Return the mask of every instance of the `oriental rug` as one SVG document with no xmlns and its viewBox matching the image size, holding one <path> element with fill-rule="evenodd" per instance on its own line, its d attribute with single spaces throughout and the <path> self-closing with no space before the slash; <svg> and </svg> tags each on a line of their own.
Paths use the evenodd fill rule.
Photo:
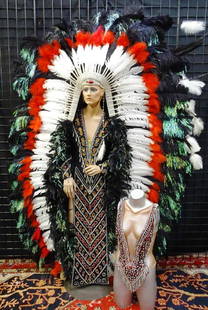
<svg viewBox="0 0 208 310">
<path fill-rule="evenodd" d="M 208 310 L 208 275 L 203 273 L 191 274 L 185 273 L 184 271 L 177 269 L 170 269 L 166 270 L 159 270 L 157 274 L 157 281 L 158 285 L 157 298 L 155 310 Z M 92 301 L 82 301 L 74 300 L 60 310 L 88 310 L 92 309 L 97 310 L 120 310 L 115 304 L 113 300 L 113 293 L 101 299 Z M 139 310 L 138 306 L 134 304 L 130 307 L 126 308 L 126 310 Z"/>
<path fill-rule="evenodd" d="M 114 303 L 113 293 L 101 299 L 90 301 L 76 300 L 65 290 L 63 281 L 58 278 L 54 278 L 47 273 L 5 273 L 0 276 L 0 309 L 3 310 L 86 310 L 120 310 Z M 174 269 L 159 270 L 157 276 L 158 288 L 158 292 L 155 310 L 208 310 L 208 274 L 200 273 L 193 273 L 189 274 L 179 269 L 173 268 Z M 139 310 L 138 306 L 135 304 L 125 310 Z"/>
</svg>

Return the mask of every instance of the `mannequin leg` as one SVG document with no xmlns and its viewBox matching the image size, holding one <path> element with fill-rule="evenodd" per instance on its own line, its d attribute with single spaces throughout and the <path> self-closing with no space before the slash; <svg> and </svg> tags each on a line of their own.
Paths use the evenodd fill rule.
<svg viewBox="0 0 208 310">
<path fill-rule="evenodd" d="M 116 266 L 115 265 L 114 278 L 114 282 L 113 286 L 115 295 L 115 301 L 117 305 L 121 308 L 125 308 L 129 306 L 130 306 L 132 299 L 132 295 L 131 291 L 127 289 L 124 283 Z"/>
<path fill-rule="evenodd" d="M 139 300 L 140 310 L 154 310 L 155 305 L 155 301 L 157 292 L 156 273 L 156 267 L 152 267 L 149 271 L 149 274 L 148 274 L 146 279 L 142 286 L 139 288 L 138 288 L 136 292 L 138 300 Z"/>
</svg>

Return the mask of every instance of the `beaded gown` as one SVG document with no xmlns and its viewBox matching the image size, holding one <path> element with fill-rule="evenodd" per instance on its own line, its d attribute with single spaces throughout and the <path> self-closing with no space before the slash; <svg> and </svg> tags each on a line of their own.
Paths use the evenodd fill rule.
<svg viewBox="0 0 208 310">
<path fill-rule="evenodd" d="M 108 264 L 107 245 L 107 219 L 104 201 L 105 189 L 105 178 L 104 173 L 100 173 L 94 176 L 89 176 L 82 171 L 88 164 L 97 164 L 99 153 L 103 144 L 106 133 L 105 132 L 106 123 L 102 116 L 92 141 L 88 142 L 86 131 L 84 118 L 82 112 L 79 111 L 76 116 L 73 123 L 75 139 L 77 146 L 78 154 L 75 152 L 63 167 L 64 174 L 71 173 L 76 184 L 75 196 L 73 201 L 74 215 L 74 220 L 76 247 L 76 253 L 75 251 L 72 273 L 72 284 L 75 286 L 82 286 L 92 284 L 107 284 L 107 268 Z"/>
</svg>

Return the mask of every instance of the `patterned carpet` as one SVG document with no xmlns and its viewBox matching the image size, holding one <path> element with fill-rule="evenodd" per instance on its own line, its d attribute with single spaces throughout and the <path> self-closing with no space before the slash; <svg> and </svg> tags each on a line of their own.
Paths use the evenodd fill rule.
<svg viewBox="0 0 208 310">
<path fill-rule="evenodd" d="M 69 293 L 67 293 L 63 285 L 63 281 L 57 278 L 54 278 L 48 274 L 40 273 L 24 273 L 8 274 L 9 273 L 0 275 L 0 310 L 52 310 L 56 309 L 61 310 L 86 310 L 90 309 L 99 310 L 118 310 L 118 308 L 113 301 L 113 293 L 101 299 L 93 301 L 83 301 L 73 300 Z M 203 273 L 189 274 L 177 269 L 170 269 L 168 270 L 158 271 L 158 295 L 155 310 L 208 310 L 208 275 Z M 138 306 L 134 305 L 126 309 L 131 310 L 139 310 Z"/>
</svg>

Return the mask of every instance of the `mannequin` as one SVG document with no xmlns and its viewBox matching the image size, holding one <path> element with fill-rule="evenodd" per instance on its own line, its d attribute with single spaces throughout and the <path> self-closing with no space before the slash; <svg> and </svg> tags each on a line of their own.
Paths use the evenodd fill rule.
<svg viewBox="0 0 208 310">
<path fill-rule="evenodd" d="M 159 211 L 157 205 L 146 199 L 145 194 L 142 190 L 136 189 L 131 191 L 128 199 L 123 199 L 120 203 L 118 208 L 117 225 L 118 247 L 114 276 L 114 284 L 115 300 L 120 308 L 126 308 L 131 304 L 132 294 L 135 291 L 139 302 L 141 310 L 153 310 L 154 308 L 156 295 L 156 262 L 152 252 L 159 221 Z"/>
</svg>

